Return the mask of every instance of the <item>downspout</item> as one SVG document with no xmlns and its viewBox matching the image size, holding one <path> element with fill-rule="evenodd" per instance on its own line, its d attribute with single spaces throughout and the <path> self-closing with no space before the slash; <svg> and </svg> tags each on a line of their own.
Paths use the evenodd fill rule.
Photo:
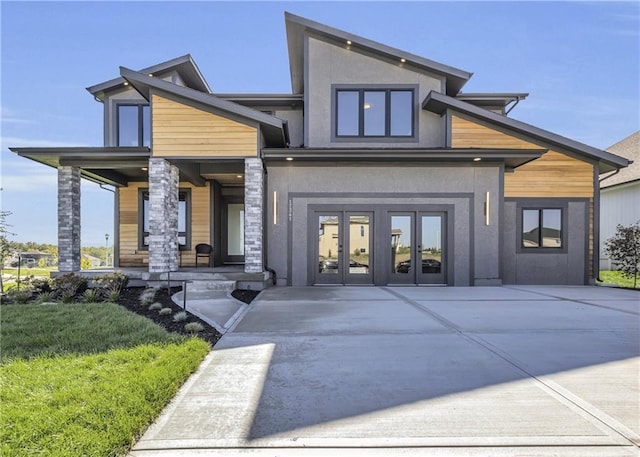
<svg viewBox="0 0 640 457">
<path fill-rule="evenodd" d="M 261 147 L 260 154 L 264 174 L 263 197 L 263 209 L 262 213 L 263 223 L 263 269 L 272 274 L 272 285 L 275 286 L 277 281 L 277 276 L 276 271 L 268 266 L 268 252 L 267 231 L 268 223 L 267 219 L 268 191 L 268 174 Z"/>
<path fill-rule="evenodd" d="M 515 108 L 521 99 L 518 95 L 513 101 L 515 101 L 515 103 L 505 112 L 505 116 L 507 116 L 511 110 Z"/>
</svg>

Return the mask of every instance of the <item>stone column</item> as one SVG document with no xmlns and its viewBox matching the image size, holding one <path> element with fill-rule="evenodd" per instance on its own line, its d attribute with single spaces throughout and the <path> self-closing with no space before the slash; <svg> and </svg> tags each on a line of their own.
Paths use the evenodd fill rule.
<svg viewBox="0 0 640 457">
<path fill-rule="evenodd" d="M 76 272 L 81 270 L 81 219 L 80 214 L 81 202 L 80 169 L 76 167 L 66 166 L 60 166 L 58 169 L 58 269 L 62 272 Z"/>
<path fill-rule="evenodd" d="M 250 273 L 258 273 L 263 272 L 263 211 L 264 175 L 262 161 L 260 158 L 245 158 L 245 194 L 244 205 L 245 211 L 244 226 L 245 268 L 245 272 Z"/>
<path fill-rule="evenodd" d="M 177 270 L 179 253 L 178 234 L 179 174 L 178 168 L 162 158 L 150 158 L 148 167 L 149 185 L 149 273 L 159 273 Z"/>
</svg>

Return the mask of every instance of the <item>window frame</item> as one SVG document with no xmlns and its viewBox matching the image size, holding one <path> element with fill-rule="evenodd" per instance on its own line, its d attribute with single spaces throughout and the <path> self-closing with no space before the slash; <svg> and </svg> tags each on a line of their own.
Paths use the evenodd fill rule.
<svg viewBox="0 0 640 457">
<path fill-rule="evenodd" d="M 395 143 L 410 142 L 418 142 L 418 108 L 417 101 L 419 85 L 390 84 L 386 85 L 374 84 L 335 84 L 330 87 L 332 92 L 331 113 L 331 142 L 372 142 L 376 143 L 383 142 Z M 385 131 L 384 135 L 365 135 L 365 116 L 364 101 L 366 92 L 383 92 L 385 96 Z M 391 92 L 411 92 L 411 135 L 391 135 Z M 338 129 L 339 118 L 338 113 L 338 100 L 340 92 L 358 92 L 358 135 L 338 135 Z"/>
<path fill-rule="evenodd" d="M 567 253 L 568 209 L 567 203 L 551 202 L 539 201 L 541 202 L 523 202 L 517 205 L 517 253 L 547 253 L 558 254 Z M 560 210 L 560 241 L 561 245 L 557 247 L 553 246 L 542 246 L 542 232 L 541 227 L 544 223 L 543 218 L 544 210 Z M 539 231 L 538 240 L 539 246 L 525 246 L 524 241 L 524 212 L 530 210 L 538 211 L 538 225 Z"/>
<path fill-rule="evenodd" d="M 122 146 L 120 143 L 120 107 L 137 107 L 137 123 L 138 143 L 136 147 L 151 147 L 151 110 L 149 103 L 124 102 L 115 104 L 115 140 L 117 147 L 132 147 L 130 146 Z M 144 126 L 144 109 L 146 106 L 149 110 L 149 123 L 148 127 L 149 141 L 149 146 L 144 146 L 144 135 L 145 131 Z"/>
<path fill-rule="evenodd" d="M 191 251 L 192 221 L 192 215 L 191 211 L 192 205 L 192 197 L 190 188 L 179 188 L 178 198 L 180 202 L 183 196 L 186 203 L 185 208 L 185 232 L 178 232 L 178 237 L 183 236 L 185 237 L 185 244 L 179 244 L 179 251 Z M 149 245 L 144 243 L 145 237 L 149 236 L 149 232 L 144 230 L 144 202 L 149 200 L 149 188 L 139 188 L 138 193 L 138 250 L 143 251 L 149 251 Z"/>
</svg>

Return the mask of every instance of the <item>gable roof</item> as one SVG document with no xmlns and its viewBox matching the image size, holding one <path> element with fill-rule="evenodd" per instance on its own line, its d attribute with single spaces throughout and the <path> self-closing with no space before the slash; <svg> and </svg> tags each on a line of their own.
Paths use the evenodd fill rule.
<svg viewBox="0 0 640 457">
<path fill-rule="evenodd" d="M 285 18 L 293 94 L 298 94 L 304 92 L 304 34 L 310 34 L 328 41 L 345 45 L 349 40 L 351 49 L 365 51 L 384 58 L 399 62 L 404 58 L 403 64 L 408 64 L 417 69 L 440 75 L 446 77 L 446 93 L 450 95 L 456 95 L 472 75 L 472 73 L 427 59 L 338 29 L 286 12 Z"/>
<path fill-rule="evenodd" d="M 600 187 L 605 188 L 640 180 L 640 131 L 638 131 L 609 147 L 607 151 L 626 158 L 632 161 L 632 164 L 616 173 L 605 176 L 601 176 L 601 182 Z"/>
<path fill-rule="evenodd" d="M 121 76 L 133 86 L 145 99 L 149 100 L 151 90 L 157 90 L 171 95 L 187 104 L 197 104 L 202 107 L 222 114 L 249 124 L 259 124 L 262 132 L 269 143 L 275 146 L 285 146 L 288 142 L 288 130 L 286 121 L 251 108 L 226 100 L 221 99 L 210 93 L 204 93 L 190 88 L 177 85 L 170 82 L 122 67 L 120 67 Z"/>
<path fill-rule="evenodd" d="M 630 162 L 624 158 L 570 139 L 520 121 L 498 114 L 463 101 L 431 90 L 421 105 L 424 109 L 437 114 L 444 114 L 450 109 L 468 115 L 484 122 L 515 133 L 524 135 L 529 138 L 560 149 L 598 162 L 601 172 L 607 172 L 628 166 Z"/>
<path fill-rule="evenodd" d="M 158 76 L 172 71 L 176 71 L 185 83 L 187 87 L 206 93 L 212 93 L 207 82 L 189 53 L 185 55 L 139 70 L 139 72 L 146 75 L 150 74 Z M 104 100 L 105 94 L 110 91 L 115 89 L 122 88 L 125 82 L 124 77 L 118 77 L 111 80 L 88 87 L 87 90 L 98 99 Z"/>
</svg>

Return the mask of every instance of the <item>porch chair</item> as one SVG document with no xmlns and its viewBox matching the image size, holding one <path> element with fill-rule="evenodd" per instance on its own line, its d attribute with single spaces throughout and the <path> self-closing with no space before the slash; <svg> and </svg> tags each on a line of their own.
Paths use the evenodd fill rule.
<svg viewBox="0 0 640 457">
<path fill-rule="evenodd" d="M 213 255 L 213 247 L 210 245 L 205 243 L 201 243 L 196 245 L 195 249 L 196 255 L 196 269 L 198 266 L 198 257 L 205 257 L 209 260 L 207 266 L 211 266 L 211 262 Z"/>
</svg>

